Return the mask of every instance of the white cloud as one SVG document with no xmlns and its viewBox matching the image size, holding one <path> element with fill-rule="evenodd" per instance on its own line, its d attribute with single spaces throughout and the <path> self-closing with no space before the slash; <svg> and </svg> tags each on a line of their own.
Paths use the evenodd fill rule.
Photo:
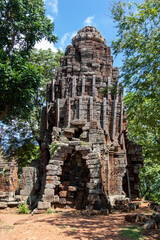
<svg viewBox="0 0 160 240">
<path fill-rule="evenodd" d="M 52 16 L 48 15 L 47 14 L 47 18 L 53 22 L 54 18 Z"/>
<path fill-rule="evenodd" d="M 47 0 L 45 1 L 46 5 L 50 6 L 50 9 L 53 13 L 58 14 L 58 0 Z"/>
<path fill-rule="evenodd" d="M 88 26 L 94 25 L 93 20 L 94 20 L 94 16 L 90 16 L 88 17 L 84 20 L 84 24 L 85 26 L 88 25 L 86 26 L 90 25 Z"/>
<path fill-rule="evenodd" d="M 72 38 L 78 33 L 76 31 L 69 33 L 65 33 L 62 37 L 60 41 L 60 49 L 64 51 L 66 47 L 70 44 L 71 44 L 71 42 Z"/>
<path fill-rule="evenodd" d="M 44 37 L 41 42 L 40 40 L 40 42 L 36 43 L 34 47 L 38 49 L 38 50 L 43 49 L 41 50 L 46 50 L 50 48 L 53 52 L 57 52 L 57 50 L 54 46 L 52 42 L 51 44 L 48 40 L 47 41 Z"/>
</svg>

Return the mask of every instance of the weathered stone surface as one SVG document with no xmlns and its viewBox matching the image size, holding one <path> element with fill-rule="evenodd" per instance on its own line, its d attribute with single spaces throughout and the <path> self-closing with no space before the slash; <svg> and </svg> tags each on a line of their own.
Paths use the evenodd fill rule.
<svg viewBox="0 0 160 240">
<path fill-rule="evenodd" d="M 55 185 L 50 183 L 47 183 L 45 186 L 46 189 L 54 189 L 55 187 Z"/>
<path fill-rule="evenodd" d="M 44 201 L 46 202 L 40 202 L 39 200 L 38 205 L 38 209 L 41 210 L 46 209 L 46 210 L 50 208 L 51 208 L 51 203 L 49 202 Z"/>
<path fill-rule="evenodd" d="M 62 171 L 60 170 L 55 171 L 53 170 L 49 170 L 47 173 L 48 176 L 55 176 L 63 174 L 62 173 Z"/>
<path fill-rule="evenodd" d="M 66 198 L 59 198 L 59 204 L 61 205 L 65 205 L 66 203 Z"/>
<path fill-rule="evenodd" d="M 77 191 L 77 187 L 73 186 L 68 186 L 68 190 L 72 192 L 76 192 Z"/>
<path fill-rule="evenodd" d="M 61 167 L 57 165 L 52 165 L 50 164 L 46 166 L 46 170 L 61 170 Z"/>
<path fill-rule="evenodd" d="M 85 126 L 86 122 L 86 120 L 82 119 L 76 119 L 71 122 L 72 126 L 77 126 L 81 127 Z"/>
<path fill-rule="evenodd" d="M 79 145 L 81 146 L 76 146 L 75 149 L 77 151 L 90 151 L 91 150 L 90 146 L 86 145 Z"/>
<path fill-rule="evenodd" d="M 42 111 L 41 137 L 42 145 L 40 168 L 40 173 L 43 179 L 40 193 L 43 194 L 44 190 L 50 190 L 54 185 L 57 198 L 54 199 L 52 194 L 52 204 L 59 205 L 65 207 L 71 206 L 77 208 L 97 209 L 98 212 L 102 207 L 107 205 L 105 201 L 107 198 L 111 205 L 114 205 L 116 199 L 123 200 L 127 197 L 137 197 L 139 194 L 139 181 L 138 174 L 143 162 L 142 157 L 142 147 L 129 140 L 127 134 L 126 117 L 125 113 L 126 109 L 123 103 L 123 93 L 120 91 L 121 87 L 118 81 L 119 72 L 118 68 L 114 67 L 110 47 L 106 46 L 106 42 L 98 30 L 93 27 L 87 26 L 79 31 L 72 41 L 72 45 L 68 46 L 60 62 L 60 67 L 55 74 L 55 78 L 52 83 L 47 85 L 47 105 Z M 57 144 L 58 148 L 50 160 L 49 146 L 53 142 Z M 116 84 L 116 90 L 114 94 L 109 89 Z M 45 193 L 43 201 L 47 201 L 46 196 L 50 196 Z"/>
<path fill-rule="evenodd" d="M 64 130 L 64 134 L 65 133 L 73 135 L 75 131 L 75 129 L 73 128 L 65 128 Z"/>
<path fill-rule="evenodd" d="M 59 193 L 59 197 L 64 198 L 68 197 L 67 196 L 67 191 L 60 191 Z"/>
<path fill-rule="evenodd" d="M 55 194 L 53 202 L 55 203 L 59 203 L 59 197 L 60 196 L 56 195 Z"/>
<path fill-rule="evenodd" d="M 45 195 L 54 196 L 54 189 L 45 189 L 44 193 Z"/>
<path fill-rule="evenodd" d="M 149 219 L 145 224 L 143 227 L 143 228 L 148 230 L 155 229 L 156 223 L 154 219 Z"/>
<path fill-rule="evenodd" d="M 4 209 L 7 208 L 7 203 L 5 202 L 0 202 L 0 209 Z"/>
</svg>

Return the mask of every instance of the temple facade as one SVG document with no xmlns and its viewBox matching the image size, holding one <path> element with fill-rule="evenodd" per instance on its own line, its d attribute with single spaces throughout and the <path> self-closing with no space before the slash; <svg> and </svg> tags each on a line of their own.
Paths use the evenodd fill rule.
<svg viewBox="0 0 160 240">
<path fill-rule="evenodd" d="M 106 46 L 106 42 L 99 32 L 96 28 L 87 26 L 79 31 L 76 36 L 72 39 L 72 44 L 66 48 L 65 55 L 61 60 L 60 68 L 57 70 L 56 77 L 47 87 L 47 102 L 42 111 L 41 133 L 42 149 L 42 153 L 40 165 L 40 174 L 45 180 L 45 185 L 42 187 L 41 198 L 38 204 L 39 208 L 52 205 L 65 207 L 68 206 L 84 209 L 87 207 L 96 208 L 104 207 L 107 202 L 112 205 L 116 199 L 135 198 L 139 196 L 139 182 L 138 173 L 143 161 L 142 154 L 142 148 L 133 142 L 129 141 L 127 134 L 125 107 L 123 103 L 123 92 L 119 80 L 119 73 L 118 68 L 113 67 L 113 59 L 110 48 Z"/>
<path fill-rule="evenodd" d="M 37 204 L 38 209 L 47 209 L 51 207 L 73 207 L 79 209 L 95 209 L 108 208 L 109 205 L 114 205 L 115 200 L 122 200 L 126 198 L 134 199 L 139 196 L 139 169 L 143 166 L 142 147 L 129 140 L 127 134 L 126 110 L 123 101 L 123 93 L 122 88 L 119 82 L 119 72 L 117 67 L 113 67 L 113 59 L 110 48 L 106 46 L 106 40 L 102 37 L 100 32 L 94 27 L 87 26 L 79 31 L 76 36 L 72 39 L 72 44 L 66 48 L 65 54 L 61 61 L 60 66 L 57 70 L 55 79 L 51 83 L 47 85 L 47 97 L 46 106 L 42 108 L 40 138 L 41 136 L 41 154 L 40 161 L 32 163 L 31 167 L 23 169 L 20 184 L 20 193 L 25 198 L 29 198 L 31 204 Z"/>
</svg>

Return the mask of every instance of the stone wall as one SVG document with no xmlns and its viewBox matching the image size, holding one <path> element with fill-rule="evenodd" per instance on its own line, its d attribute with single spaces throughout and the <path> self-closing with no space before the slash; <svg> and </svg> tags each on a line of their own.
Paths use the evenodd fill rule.
<svg viewBox="0 0 160 240">
<path fill-rule="evenodd" d="M 35 159 L 37 160 L 33 160 L 30 167 L 23 167 L 21 176 L 20 177 L 19 186 L 20 194 L 23 198 L 24 200 L 28 202 L 28 204 L 33 205 L 36 201 L 37 200 L 40 186 L 39 165 L 39 159 Z"/>
<path fill-rule="evenodd" d="M 0 201 L 7 200 L 14 197 L 15 195 L 15 193 L 18 187 L 18 179 L 17 170 L 18 172 L 17 164 L 14 158 L 11 162 L 4 161 L 6 160 L 4 159 L 1 154 L 0 159 Z"/>
</svg>

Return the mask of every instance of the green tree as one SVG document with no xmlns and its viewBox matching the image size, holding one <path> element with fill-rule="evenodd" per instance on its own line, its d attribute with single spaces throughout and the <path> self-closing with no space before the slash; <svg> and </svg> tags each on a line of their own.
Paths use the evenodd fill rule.
<svg viewBox="0 0 160 240">
<path fill-rule="evenodd" d="M 125 86 L 127 90 L 127 95 L 125 99 L 125 104 L 127 105 L 128 123 L 130 137 L 137 142 L 143 145 L 143 151 L 145 162 L 144 167 L 141 172 L 142 192 L 148 199 L 160 199 L 160 195 L 156 194 L 157 189 L 160 185 L 159 177 L 160 175 L 160 112 L 160 46 L 160 1 L 146 0 L 144 2 L 139 4 L 135 3 L 119 2 L 121 1 L 116 2 L 112 9 L 112 14 L 114 19 L 117 24 L 117 39 L 112 44 L 114 54 L 123 53 L 123 65 L 121 69 L 122 74 L 121 74 L 123 86 Z"/>
<path fill-rule="evenodd" d="M 50 50 L 52 49 L 44 50 L 40 50 L 34 49 L 31 53 L 30 58 L 30 62 L 37 68 L 41 67 L 42 78 L 38 89 L 34 95 L 33 94 L 32 100 L 33 108 L 25 119 L 18 118 L 13 120 L 10 119 L 6 120 L 7 127 L 4 128 L 3 137 L 3 147 L 5 155 L 12 157 L 13 154 L 17 156 L 19 166 L 21 167 L 30 163 L 30 161 L 37 157 L 40 152 L 41 141 L 40 140 L 40 126 L 41 108 L 45 105 L 46 97 L 46 84 L 51 82 L 55 75 L 56 68 L 60 66 L 60 59 L 64 53 L 59 50 L 55 53 Z"/>
<path fill-rule="evenodd" d="M 51 81 L 55 78 L 55 74 L 56 68 L 60 66 L 60 58 L 65 54 L 61 51 L 59 49 L 56 53 L 51 51 L 51 49 L 45 50 L 40 50 L 34 49 L 30 57 L 30 61 L 38 68 L 41 67 L 42 71 L 42 74 L 43 78 L 38 89 L 37 93 L 34 95 L 33 100 L 34 106 L 29 118 L 27 118 L 28 125 L 32 133 L 33 138 L 41 145 L 40 138 L 40 125 L 41 109 L 44 105 L 46 101 L 46 87 L 47 83 L 51 83 Z"/>
<path fill-rule="evenodd" d="M 3 120 L 6 116 L 13 119 L 17 116 L 25 117 L 31 109 L 32 109 L 33 105 L 31 100 L 33 96 L 35 91 L 37 91 L 41 77 L 42 77 L 41 69 L 34 66 L 29 60 L 29 56 L 30 52 L 33 48 L 36 42 L 40 41 L 44 37 L 51 42 L 55 42 L 57 38 L 52 33 L 54 29 L 54 24 L 50 20 L 45 17 L 45 12 L 43 0 L 0 0 L 0 119 Z"/>
</svg>

